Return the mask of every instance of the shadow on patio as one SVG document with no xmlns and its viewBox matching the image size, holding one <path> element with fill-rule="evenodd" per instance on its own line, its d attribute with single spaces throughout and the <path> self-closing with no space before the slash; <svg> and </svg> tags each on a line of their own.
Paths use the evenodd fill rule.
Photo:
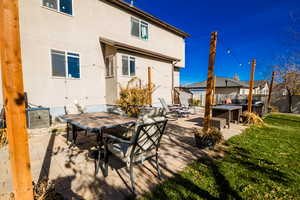
<svg viewBox="0 0 300 200">
<path fill-rule="evenodd" d="M 83 132 L 78 135 L 78 145 L 71 147 L 66 141 L 66 132 L 61 133 L 54 133 L 37 137 L 30 138 L 30 147 L 34 181 L 41 180 L 47 178 L 55 183 L 57 191 L 64 195 L 68 199 L 126 199 L 131 197 L 130 182 L 129 174 L 127 168 L 123 165 L 114 157 L 109 161 L 109 175 L 105 179 L 100 171 L 95 177 L 95 168 L 94 159 L 91 158 L 90 153 L 94 148 L 96 139 L 95 135 L 89 133 L 87 137 Z M 192 133 L 193 128 L 199 127 L 197 123 L 189 121 L 191 118 L 182 118 L 176 121 L 170 121 L 167 127 L 166 133 L 162 138 L 160 150 L 160 161 L 162 176 L 162 181 L 157 178 L 157 171 L 154 163 L 146 161 L 141 165 L 134 168 L 136 179 L 136 193 L 140 195 L 150 191 L 158 184 L 172 177 L 179 177 L 181 184 L 185 187 L 189 187 L 194 192 L 206 198 L 210 198 L 209 193 L 198 188 L 183 177 L 180 177 L 177 173 L 185 168 L 189 164 L 206 155 L 205 151 L 197 149 L 194 145 L 194 137 Z"/>
</svg>

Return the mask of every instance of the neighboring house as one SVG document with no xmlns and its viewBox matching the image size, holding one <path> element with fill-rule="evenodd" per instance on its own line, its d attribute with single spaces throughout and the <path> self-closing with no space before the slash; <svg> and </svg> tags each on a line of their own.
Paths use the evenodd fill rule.
<svg viewBox="0 0 300 200">
<path fill-rule="evenodd" d="M 269 82 L 265 80 L 255 80 L 254 83 L 254 94 L 261 95 L 268 95 L 269 93 Z"/>
<path fill-rule="evenodd" d="M 185 38 L 190 35 L 133 6 L 121 0 L 28 0 L 20 2 L 20 27 L 24 84 L 25 90 L 28 94 L 29 103 L 50 107 L 53 115 L 64 114 L 64 106 L 77 101 L 86 106 L 89 111 L 100 111 L 105 109 L 105 105 L 115 103 L 119 96 L 119 85 L 125 86 L 129 80 L 135 77 L 140 77 L 144 85 L 147 81 L 147 68 L 152 66 L 152 76 L 153 82 L 157 88 L 153 96 L 153 103 L 159 103 L 158 98 L 162 97 L 166 99 L 167 103 L 172 103 L 172 89 L 179 86 L 180 69 L 185 67 Z"/>
<path fill-rule="evenodd" d="M 215 94 L 217 95 L 221 95 L 231 97 L 238 95 L 248 95 L 249 93 L 249 81 L 241 81 L 237 79 L 228 78 L 222 77 L 216 77 L 216 81 Z M 184 88 L 188 89 L 194 94 L 194 98 L 199 99 L 203 99 L 204 96 L 206 92 L 206 81 L 202 81 L 204 82 L 199 82 L 191 84 L 184 86 Z M 254 87 L 253 94 L 267 95 L 269 90 L 268 83 L 267 81 L 263 81 L 257 80 L 259 81 L 254 81 Z"/>
</svg>

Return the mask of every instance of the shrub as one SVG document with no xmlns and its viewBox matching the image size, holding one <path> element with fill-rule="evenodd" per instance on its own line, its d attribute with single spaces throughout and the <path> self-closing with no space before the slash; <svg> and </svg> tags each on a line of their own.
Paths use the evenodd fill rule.
<svg viewBox="0 0 300 200">
<path fill-rule="evenodd" d="M 192 105 L 195 106 L 200 106 L 200 100 L 198 99 L 193 99 L 192 101 Z"/>
<path fill-rule="evenodd" d="M 53 182 L 49 182 L 48 179 L 42 179 L 41 181 L 36 184 L 33 181 L 33 188 L 34 196 L 34 200 L 64 200 L 63 196 L 56 191 Z"/>
<path fill-rule="evenodd" d="M 120 99 L 116 102 L 127 115 L 133 117 L 137 117 L 140 113 L 142 107 L 148 105 L 149 105 L 149 96 L 153 93 L 154 89 L 154 86 L 151 87 L 151 90 L 149 90 L 147 85 L 142 86 L 140 79 L 138 78 L 134 78 L 130 80 L 125 88 L 121 86 L 120 87 Z"/>
<path fill-rule="evenodd" d="M 7 145 L 8 143 L 7 133 L 5 129 L 0 129 L 0 148 L 1 148 Z"/>
<path fill-rule="evenodd" d="M 244 112 L 243 115 L 245 117 L 245 121 L 244 123 L 248 125 L 255 125 L 260 126 L 260 127 L 265 125 L 262 119 L 257 115 L 253 113 L 249 112 Z"/>
<path fill-rule="evenodd" d="M 193 132 L 195 137 L 196 145 L 196 146 L 200 148 L 204 148 L 208 147 L 213 148 L 216 144 L 220 143 L 223 139 L 223 136 L 220 130 L 213 128 L 212 128 L 207 131 L 205 131 L 202 129 L 194 129 Z"/>
</svg>

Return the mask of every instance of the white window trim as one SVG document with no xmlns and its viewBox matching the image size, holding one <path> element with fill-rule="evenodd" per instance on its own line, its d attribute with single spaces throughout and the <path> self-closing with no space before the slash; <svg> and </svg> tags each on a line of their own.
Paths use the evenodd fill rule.
<svg viewBox="0 0 300 200">
<path fill-rule="evenodd" d="M 79 52 L 63 50 L 56 49 L 52 48 L 51 50 L 50 48 L 50 55 L 51 71 L 51 77 L 55 79 L 63 79 L 76 80 L 80 80 L 81 78 L 81 57 Z M 52 51 L 51 53 L 52 49 L 54 51 L 60 51 L 65 53 L 65 73 L 66 73 L 64 77 L 58 76 L 53 76 L 53 72 L 52 57 Z M 79 57 L 70 55 L 70 57 L 76 58 L 79 58 L 79 78 L 69 77 L 68 68 L 68 53 L 78 54 L 78 56 Z"/>
<path fill-rule="evenodd" d="M 106 56 L 105 59 L 105 77 L 108 78 L 113 78 L 115 74 L 115 63 L 114 56 L 112 55 L 108 55 L 110 56 Z M 109 62 L 111 57 L 112 65 L 112 74 L 107 75 L 106 72 L 106 59 L 109 59 Z"/>
<path fill-rule="evenodd" d="M 136 38 L 138 38 L 144 41 L 148 41 L 149 39 L 149 34 L 150 36 L 149 32 L 150 28 L 149 30 L 149 23 L 148 23 L 145 21 L 139 19 L 135 17 L 131 17 L 130 22 L 131 27 L 129 28 L 131 28 L 130 31 L 130 35 Z M 133 19 L 138 21 L 139 23 L 139 36 L 136 36 L 132 34 L 132 21 Z M 143 39 L 141 34 L 142 28 L 141 30 L 142 24 L 142 23 L 147 24 L 148 30 L 148 32 L 147 39 Z"/>
<path fill-rule="evenodd" d="M 58 13 L 64 15 L 71 17 L 74 17 L 74 0 L 70 0 L 72 1 L 72 15 L 64 12 L 60 11 L 60 0 L 56 0 L 57 2 L 57 9 L 54 9 L 43 5 L 43 0 L 40 0 L 41 3 L 41 7 L 47 9 Z"/>
<path fill-rule="evenodd" d="M 121 67 L 122 65 L 121 72 L 121 76 L 126 77 L 136 77 L 136 67 L 137 69 L 136 64 L 137 62 L 135 61 L 137 61 L 136 57 L 128 55 L 123 54 L 122 56 L 121 54 Z M 123 56 L 126 57 L 127 57 L 128 61 L 128 75 L 124 75 L 123 72 Z M 129 75 L 131 74 L 130 71 L 131 73 L 130 68 L 130 58 L 133 58 L 135 62 L 135 75 L 133 76 Z"/>
</svg>

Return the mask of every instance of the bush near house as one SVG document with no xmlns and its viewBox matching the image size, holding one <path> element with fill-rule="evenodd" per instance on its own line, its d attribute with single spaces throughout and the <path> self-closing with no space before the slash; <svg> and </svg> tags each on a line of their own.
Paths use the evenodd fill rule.
<svg viewBox="0 0 300 200">
<path fill-rule="evenodd" d="M 143 200 L 153 199 L 157 200 L 173 199 L 171 200 L 192 199 L 290 199 L 300 199 L 300 192 L 299 188 L 300 182 L 300 115 L 271 114 L 264 119 L 266 126 L 261 127 L 253 126 L 245 131 L 242 135 L 236 136 L 227 141 L 223 150 L 225 154 L 224 158 L 213 157 L 208 155 L 200 159 L 196 162 L 190 165 L 182 172 L 165 182 L 157 186 L 153 192 L 142 197 Z"/>
<path fill-rule="evenodd" d="M 132 78 L 128 83 L 126 87 L 124 87 L 120 86 L 120 99 L 116 102 L 127 115 L 132 117 L 136 117 L 140 114 L 140 109 L 144 106 L 149 105 L 149 98 L 152 94 L 154 90 L 153 84 L 150 90 L 148 86 L 142 85 L 140 79 L 138 78 Z"/>
<path fill-rule="evenodd" d="M 192 105 L 195 106 L 200 106 L 201 104 L 200 100 L 198 99 L 192 99 Z"/>
</svg>

